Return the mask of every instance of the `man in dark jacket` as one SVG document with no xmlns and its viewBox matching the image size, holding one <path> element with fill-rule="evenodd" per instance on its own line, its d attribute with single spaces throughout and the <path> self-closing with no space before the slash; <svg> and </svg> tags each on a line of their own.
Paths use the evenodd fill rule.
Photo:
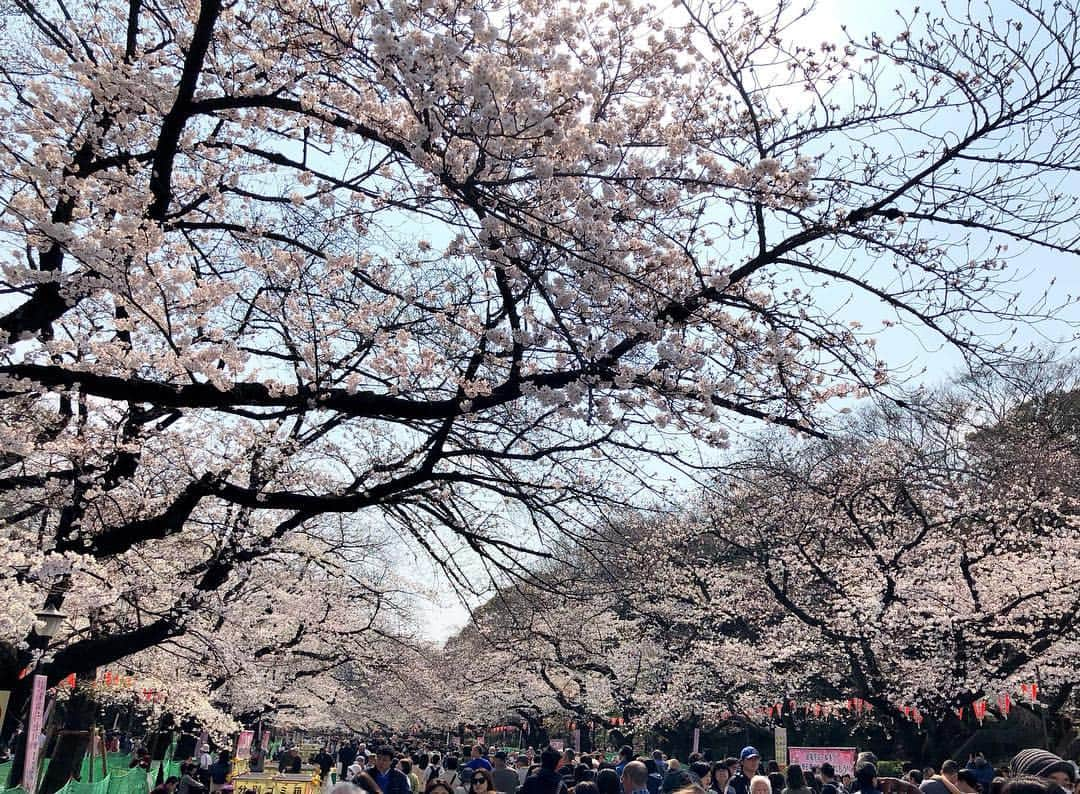
<svg viewBox="0 0 1080 794">
<path fill-rule="evenodd" d="M 334 763 L 334 758 L 330 754 L 327 747 L 323 746 L 311 759 L 312 763 L 319 767 L 320 773 L 320 779 L 325 782 L 328 778 L 331 769 Z"/>
<path fill-rule="evenodd" d="M 567 787 L 563 778 L 556 770 L 561 758 L 560 752 L 548 746 L 541 755 L 541 767 L 534 775 L 528 776 L 520 790 L 520 794 L 566 794 Z"/>
<path fill-rule="evenodd" d="M 302 766 L 302 760 L 298 749 L 294 747 L 288 750 L 281 758 L 279 762 L 279 772 L 284 773 L 295 774 L 300 773 Z"/>
<path fill-rule="evenodd" d="M 748 745 L 740 752 L 740 767 L 738 771 L 731 779 L 729 784 L 736 794 L 749 794 L 750 780 L 757 774 L 760 762 L 760 755 L 754 747 Z"/>
<path fill-rule="evenodd" d="M 340 780 L 348 780 L 347 770 L 357 758 L 357 747 L 355 741 L 350 741 L 338 749 L 337 758 L 341 768 Z"/>
<path fill-rule="evenodd" d="M 664 780 L 664 776 L 660 772 L 654 753 L 654 758 L 649 759 L 644 762 L 648 771 L 648 780 L 647 785 L 649 794 L 660 794 L 660 790 Z"/>
<path fill-rule="evenodd" d="M 394 753 L 391 747 L 383 746 L 378 749 L 374 765 L 366 770 L 376 783 L 383 794 L 411 794 L 411 785 L 407 776 L 399 770 L 393 767 L 394 761 Z"/>
<path fill-rule="evenodd" d="M 492 774 L 495 790 L 499 794 L 515 794 L 520 784 L 518 775 L 516 771 L 507 767 L 507 752 L 500 750 L 494 754 L 494 769 Z"/>
</svg>

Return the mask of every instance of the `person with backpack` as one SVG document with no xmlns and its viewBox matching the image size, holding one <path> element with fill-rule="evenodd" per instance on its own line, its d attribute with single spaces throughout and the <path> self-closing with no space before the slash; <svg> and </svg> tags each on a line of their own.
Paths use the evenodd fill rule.
<svg viewBox="0 0 1080 794">
<path fill-rule="evenodd" d="M 462 778 L 462 774 L 469 775 L 471 770 L 461 773 L 458 767 L 458 759 L 453 756 L 448 756 L 445 760 L 441 778 L 451 789 L 456 794 L 465 794 L 466 788 Z"/>
<path fill-rule="evenodd" d="M 426 770 L 426 777 L 421 781 L 425 789 L 434 780 L 440 780 L 442 775 L 441 760 L 440 754 L 436 752 L 431 754 L 429 760 Z"/>
</svg>

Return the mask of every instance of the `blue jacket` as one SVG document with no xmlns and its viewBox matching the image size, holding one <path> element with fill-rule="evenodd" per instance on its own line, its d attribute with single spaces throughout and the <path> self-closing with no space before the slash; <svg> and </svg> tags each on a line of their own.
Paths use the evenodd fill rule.
<svg viewBox="0 0 1080 794">
<path fill-rule="evenodd" d="M 397 768 L 391 768 L 388 772 L 388 782 L 386 786 L 382 787 L 382 794 L 412 794 L 411 784 L 407 776 Z M 365 771 L 378 783 L 380 776 L 376 768 L 372 766 Z"/>
</svg>

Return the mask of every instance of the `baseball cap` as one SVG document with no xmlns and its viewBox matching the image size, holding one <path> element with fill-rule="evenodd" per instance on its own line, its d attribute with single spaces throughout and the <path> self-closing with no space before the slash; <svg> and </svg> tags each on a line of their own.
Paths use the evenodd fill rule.
<svg viewBox="0 0 1080 794">
<path fill-rule="evenodd" d="M 495 758 L 500 759 L 505 759 L 508 757 L 507 752 L 503 750 L 498 750 L 494 755 Z"/>
<path fill-rule="evenodd" d="M 745 760 L 752 757 L 760 757 L 759 753 L 753 746 L 748 746 L 743 748 L 740 754 L 740 760 Z"/>
</svg>

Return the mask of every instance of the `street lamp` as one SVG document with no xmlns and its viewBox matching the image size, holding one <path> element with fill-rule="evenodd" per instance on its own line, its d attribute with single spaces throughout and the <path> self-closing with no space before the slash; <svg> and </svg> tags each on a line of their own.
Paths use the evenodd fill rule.
<svg viewBox="0 0 1080 794">
<path fill-rule="evenodd" d="M 67 615 L 53 607 L 46 606 L 34 614 L 38 622 L 34 627 L 35 633 L 47 640 L 55 636 L 59 629 L 61 624 Z"/>
</svg>

